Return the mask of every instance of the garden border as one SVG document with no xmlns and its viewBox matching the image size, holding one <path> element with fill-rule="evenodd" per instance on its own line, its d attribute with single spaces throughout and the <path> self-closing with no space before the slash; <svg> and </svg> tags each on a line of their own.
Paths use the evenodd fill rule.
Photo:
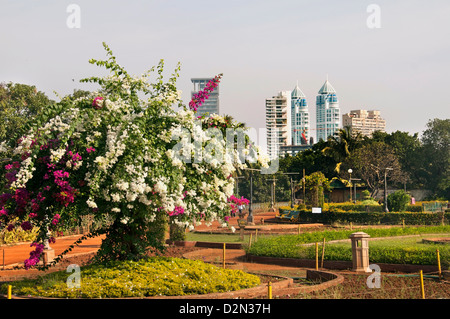
<svg viewBox="0 0 450 319">
<path fill-rule="evenodd" d="M 272 287 L 273 295 L 280 296 L 291 294 L 309 293 L 315 291 L 323 290 L 341 283 L 344 281 L 344 277 L 339 274 L 335 274 L 330 272 L 307 269 L 307 279 L 322 282 L 318 284 L 309 286 L 294 286 L 294 279 L 289 277 L 269 275 L 267 274 L 258 274 L 274 277 L 283 278 L 283 280 L 272 283 Z M 220 293 L 201 294 L 180 296 L 163 296 L 141 297 L 113 298 L 100 298 L 102 299 L 113 300 L 124 299 L 128 300 L 143 299 L 229 299 L 244 298 L 248 299 L 255 298 L 260 298 L 268 295 L 268 284 L 262 284 L 255 287 L 233 291 Z M 23 296 L 16 296 L 12 295 L 10 299 L 21 299 L 58 300 L 62 299 L 66 300 L 66 298 L 31 297 Z M 6 295 L 1 294 L 0 299 L 7 299 Z M 81 298 L 78 300 L 83 300 L 86 298 Z"/>
</svg>

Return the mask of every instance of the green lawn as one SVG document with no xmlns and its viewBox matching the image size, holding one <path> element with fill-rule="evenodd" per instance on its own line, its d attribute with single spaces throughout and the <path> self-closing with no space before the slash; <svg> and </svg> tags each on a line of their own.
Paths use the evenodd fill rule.
<svg viewBox="0 0 450 319">
<path fill-rule="evenodd" d="M 220 234 L 186 233 L 186 241 L 214 242 L 225 243 L 248 243 L 251 235 L 244 235 L 243 240 L 240 240 L 240 236 L 238 232 L 232 234 Z M 271 237 L 274 235 L 263 235 L 258 232 L 257 238 L 264 238 Z M 252 241 L 256 240 L 255 239 L 255 233 L 252 234 Z"/>
</svg>

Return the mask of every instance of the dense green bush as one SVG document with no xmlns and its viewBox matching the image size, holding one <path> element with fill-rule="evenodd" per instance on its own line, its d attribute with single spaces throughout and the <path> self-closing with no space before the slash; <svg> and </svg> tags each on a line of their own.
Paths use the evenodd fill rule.
<svg viewBox="0 0 450 319">
<path fill-rule="evenodd" d="M 387 202 L 388 208 L 390 211 L 399 212 L 405 211 L 408 204 L 411 200 L 411 196 L 408 194 L 403 190 L 398 190 L 393 193 L 389 194 L 387 197 Z"/>
<path fill-rule="evenodd" d="M 370 201 L 365 202 L 361 202 L 356 204 L 348 202 L 340 203 L 328 203 L 324 208 L 325 211 L 335 212 L 338 211 L 364 212 L 383 212 L 384 210 L 383 206 L 376 204 L 372 201 L 368 200 Z"/>
<path fill-rule="evenodd" d="M 140 297 L 164 295 L 169 296 L 177 296 L 193 294 L 202 294 L 231 291 L 253 287 L 260 284 L 259 277 L 244 272 L 240 270 L 224 269 L 199 261 L 178 258 L 158 257 L 152 257 L 138 262 L 128 261 L 119 262 L 115 261 L 105 265 L 91 265 L 81 268 L 81 288 L 67 288 L 67 278 L 72 274 L 62 271 L 48 274 L 37 279 L 18 281 L 11 283 L 14 294 L 49 297 L 70 298 L 107 298 Z M 0 293 L 6 293 L 6 285 L 1 285 Z"/>
<path fill-rule="evenodd" d="M 441 213 L 421 212 L 391 212 L 387 213 L 381 212 L 347 211 L 335 208 L 330 208 L 330 210 L 317 214 L 311 212 L 311 210 L 299 210 L 299 213 L 294 221 L 300 223 L 317 223 L 332 224 L 339 223 L 343 224 L 348 223 L 370 225 L 385 224 L 398 225 L 404 223 L 407 225 L 437 225 L 443 222 L 447 224 L 450 222 L 450 212 Z M 290 210 L 280 208 L 280 215 L 285 214 Z"/>
</svg>

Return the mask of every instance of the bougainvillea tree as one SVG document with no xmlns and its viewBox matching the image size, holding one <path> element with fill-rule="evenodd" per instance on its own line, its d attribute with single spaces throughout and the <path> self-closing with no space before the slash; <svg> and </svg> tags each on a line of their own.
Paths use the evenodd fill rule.
<svg viewBox="0 0 450 319">
<path fill-rule="evenodd" d="M 176 87 L 179 65 L 166 83 L 163 77 L 163 61 L 142 76 L 134 77 L 118 64 L 110 49 L 104 44 L 107 54 L 107 60 L 89 60 L 93 64 L 106 68 L 111 73 L 105 77 L 92 77 L 81 81 L 97 83 L 101 89 L 85 97 L 58 103 L 19 141 L 9 162 L 4 163 L 6 171 L 6 186 L 0 194 L 0 227 L 29 229 L 36 225 L 40 230 L 29 258 L 25 263 L 27 268 L 38 262 L 46 241 L 54 242 L 53 234 L 63 225 L 67 227 L 87 214 L 99 221 L 109 217 L 110 222 L 80 239 L 105 233 L 105 238 L 97 255 L 98 261 L 137 259 L 144 257 L 149 247 L 162 249 L 164 239 L 157 235 L 159 229 L 170 221 L 184 227 L 194 227 L 197 222 L 225 221 L 231 210 L 229 199 L 233 192 L 233 174 L 237 168 L 244 168 L 250 156 L 264 167 L 268 162 L 253 148 L 246 143 L 238 150 L 237 135 L 232 130 L 243 127 L 229 118 L 216 115 L 197 117 L 195 110 L 211 91 L 204 92 L 188 107 L 183 105 Z M 156 79 L 150 84 L 149 77 L 156 72 Z M 216 77 L 208 88 L 216 85 L 220 77 Z"/>
</svg>

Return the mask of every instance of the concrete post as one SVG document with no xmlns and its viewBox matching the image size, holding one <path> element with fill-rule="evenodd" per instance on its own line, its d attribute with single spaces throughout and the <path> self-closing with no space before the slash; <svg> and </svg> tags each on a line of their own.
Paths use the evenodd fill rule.
<svg viewBox="0 0 450 319">
<path fill-rule="evenodd" d="M 369 267 L 369 251 L 368 239 L 371 236 L 363 232 L 357 232 L 350 235 L 351 242 L 352 246 L 352 258 L 353 266 L 352 271 L 361 272 L 373 272 Z"/>
</svg>

